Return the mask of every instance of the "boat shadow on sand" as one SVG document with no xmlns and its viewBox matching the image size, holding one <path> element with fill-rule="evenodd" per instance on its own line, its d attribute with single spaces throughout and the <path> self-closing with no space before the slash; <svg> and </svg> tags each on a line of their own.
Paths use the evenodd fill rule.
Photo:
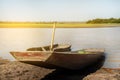
<svg viewBox="0 0 120 80">
<path fill-rule="evenodd" d="M 71 70 L 61 69 L 57 69 L 51 73 L 47 75 L 43 78 L 40 80 L 81 80 L 87 75 L 94 72 L 99 69 L 103 66 L 105 60 L 105 56 L 102 56 L 102 57 L 95 62 L 95 63 L 88 66 L 82 69 L 78 70 Z"/>
</svg>

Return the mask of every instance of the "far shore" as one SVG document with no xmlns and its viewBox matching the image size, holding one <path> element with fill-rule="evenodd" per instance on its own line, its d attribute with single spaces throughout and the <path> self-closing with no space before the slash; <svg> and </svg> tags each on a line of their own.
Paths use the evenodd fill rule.
<svg viewBox="0 0 120 80">
<path fill-rule="evenodd" d="M 53 26 L 53 22 L 0 22 L 0 28 L 52 28 Z M 120 24 L 115 23 L 113 24 L 114 23 L 102 24 L 92 24 L 88 23 L 74 22 L 57 22 L 56 24 L 56 28 L 99 28 L 114 27 L 120 27 Z"/>
</svg>

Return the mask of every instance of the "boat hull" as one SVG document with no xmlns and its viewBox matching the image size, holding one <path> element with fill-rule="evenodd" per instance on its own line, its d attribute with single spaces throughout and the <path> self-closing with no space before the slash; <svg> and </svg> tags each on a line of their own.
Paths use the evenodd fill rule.
<svg viewBox="0 0 120 80">
<path fill-rule="evenodd" d="M 25 52 L 10 52 L 18 61 L 34 65 L 48 68 L 62 68 L 74 70 L 80 69 L 94 63 L 95 62 L 104 55 L 104 54 L 105 53 L 101 52 L 90 54 L 80 54 L 76 52 L 56 52 L 44 51 L 46 52 L 42 51 L 27 51 Z"/>
</svg>

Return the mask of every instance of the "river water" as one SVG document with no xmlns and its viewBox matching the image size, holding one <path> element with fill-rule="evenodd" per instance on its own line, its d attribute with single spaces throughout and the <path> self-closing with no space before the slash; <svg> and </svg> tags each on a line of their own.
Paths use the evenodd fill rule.
<svg viewBox="0 0 120 80">
<path fill-rule="evenodd" d="M 120 27 L 110 27 L 108 28 L 57 28 L 56 30 L 55 39 L 55 43 L 64 44 L 71 44 L 72 46 L 72 50 L 76 50 L 86 48 L 104 48 L 105 50 L 106 55 L 106 59 L 104 65 L 104 67 L 111 68 L 120 68 L 120 33 Z M 16 50 L 22 51 L 26 50 L 28 48 L 32 47 L 36 47 L 40 46 L 49 45 L 51 40 L 52 28 L 0 28 L 0 56 L 4 58 L 11 59 L 9 60 L 14 60 L 14 58 L 8 53 L 11 51 L 18 51 Z"/>
</svg>

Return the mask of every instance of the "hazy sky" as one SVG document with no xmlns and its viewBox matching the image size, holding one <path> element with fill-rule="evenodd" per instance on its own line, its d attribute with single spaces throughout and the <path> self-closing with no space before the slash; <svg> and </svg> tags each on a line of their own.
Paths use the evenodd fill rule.
<svg viewBox="0 0 120 80">
<path fill-rule="evenodd" d="M 85 21 L 90 19 L 99 18 L 108 18 L 113 17 L 120 18 L 120 0 L 0 0 L 0 21 Z"/>
</svg>

